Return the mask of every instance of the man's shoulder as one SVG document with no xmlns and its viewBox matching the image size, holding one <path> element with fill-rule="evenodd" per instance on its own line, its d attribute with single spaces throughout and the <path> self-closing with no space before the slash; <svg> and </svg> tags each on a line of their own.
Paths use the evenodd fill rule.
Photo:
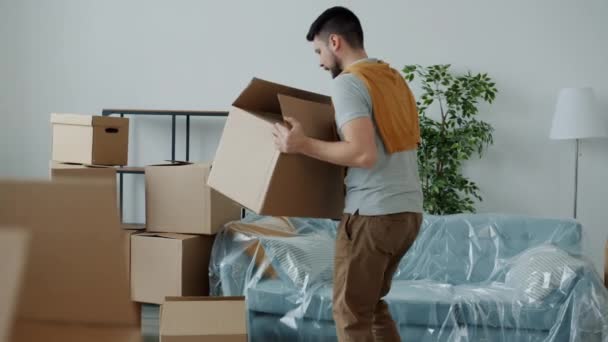
<svg viewBox="0 0 608 342">
<path fill-rule="evenodd" d="M 343 94 L 351 94 L 355 93 L 364 96 L 368 97 L 367 90 L 365 85 L 361 79 L 355 75 L 350 73 L 342 73 L 333 79 L 331 87 L 332 89 L 332 94 L 336 95 Z"/>
<path fill-rule="evenodd" d="M 362 81 L 355 75 L 351 73 L 345 73 L 343 72 L 335 78 L 333 80 L 332 85 L 335 87 L 341 87 L 358 86 L 362 84 Z"/>
</svg>

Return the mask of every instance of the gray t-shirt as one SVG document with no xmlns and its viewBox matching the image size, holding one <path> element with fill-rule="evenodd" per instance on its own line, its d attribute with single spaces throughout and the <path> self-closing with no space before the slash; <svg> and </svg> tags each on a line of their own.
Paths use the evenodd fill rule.
<svg viewBox="0 0 608 342">
<path fill-rule="evenodd" d="M 385 148 L 374 121 L 378 157 L 377 162 L 372 169 L 354 168 L 349 168 L 345 179 L 346 191 L 346 203 L 344 213 L 354 214 L 359 209 L 359 214 L 372 216 L 398 213 L 403 212 L 423 212 L 423 197 L 418 173 L 417 158 L 417 150 L 412 150 L 390 154 L 386 153 Z M 331 94 L 335 112 L 336 123 L 340 137 L 344 139 L 342 129 L 345 124 L 357 118 L 364 117 L 369 117 L 373 119 L 373 109 L 371 97 L 363 81 L 353 74 L 341 74 L 333 80 Z M 367 59 L 373 61 L 376 59 Z"/>
</svg>

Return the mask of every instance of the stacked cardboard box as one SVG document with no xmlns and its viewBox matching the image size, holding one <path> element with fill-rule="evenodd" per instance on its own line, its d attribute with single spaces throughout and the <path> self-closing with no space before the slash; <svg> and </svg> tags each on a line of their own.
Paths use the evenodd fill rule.
<svg viewBox="0 0 608 342">
<path fill-rule="evenodd" d="M 52 133 L 52 159 L 50 163 L 50 176 L 53 181 L 62 182 L 71 182 L 79 184 L 101 183 L 107 185 L 114 195 L 113 203 L 117 206 L 117 167 L 127 164 L 128 158 L 129 119 L 120 118 L 72 114 L 59 114 L 53 113 L 51 117 Z M 145 227 L 124 227 L 123 239 L 128 238 L 129 250 L 125 252 L 125 263 L 130 266 L 130 237 Z M 129 268 L 127 268 L 127 276 L 130 277 Z"/>
<path fill-rule="evenodd" d="M 9 337 L 9 341 L 129 341 L 140 341 L 139 319 L 129 296 L 124 252 L 120 245 L 121 234 L 114 190 L 105 183 L 43 182 L 11 182 L 1 181 L 0 189 L 0 253 L 12 276 L 3 276 L 0 280 L 0 308 L 14 307 L 12 319 L 0 319 L 9 328 L 0 334 Z M 14 235 L 14 231 L 3 227 L 20 227 L 28 236 L 28 247 L 24 250 L 23 238 Z M 25 265 L 20 290 L 14 291 L 19 265 Z M 5 253 L 13 254 L 5 259 Z"/>
<path fill-rule="evenodd" d="M 69 114 L 55 114 L 51 114 L 52 135 L 52 160 L 59 162 L 93 165 L 127 165 L 128 155 L 129 120 L 124 118 Z"/>
<path fill-rule="evenodd" d="M 135 302 L 161 304 L 166 296 L 208 296 L 209 288 L 207 270 L 214 236 L 225 222 L 240 219 L 240 207 L 206 185 L 211 164 L 171 163 L 146 168 L 146 209 L 147 230 L 134 230 L 145 226 L 123 226 L 123 241 L 132 297 Z M 70 114 L 52 114 L 51 119 L 53 130 L 53 146 L 51 166 L 51 179 L 59 181 L 75 181 L 79 183 L 98 182 L 111 185 L 116 190 L 116 166 L 126 164 L 128 160 L 128 119 Z"/>
<path fill-rule="evenodd" d="M 146 227 L 147 233 L 134 236 L 131 241 L 132 255 L 131 262 L 132 292 L 133 300 L 146 303 L 162 304 L 167 296 L 208 296 L 209 290 L 208 267 L 215 235 L 226 223 L 240 218 L 241 208 L 232 201 L 209 188 L 206 184 L 210 168 L 210 163 L 193 164 L 189 163 L 173 163 L 145 167 L 146 203 Z"/>
<path fill-rule="evenodd" d="M 272 126 L 287 116 L 298 118 L 308 136 L 326 140 L 337 140 L 331 100 L 325 96 L 254 78 L 233 104 L 213 163 L 172 163 L 146 167 L 146 231 L 116 229 L 112 214 L 105 213 L 106 220 L 100 219 L 82 234 L 63 228 L 86 224 L 81 220 L 93 207 L 74 214 L 80 219 L 65 227 L 59 222 L 55 222 L 59 232 L 78 235 L 78 239 L 49 240 L 55 248 L 61 246 L 69 251 L 52 250 L 63 258 L 57 264 L 68 265 L 73 256 L 76 275 L 59 272 L 62 283 L 68 283 L 67 292 L 51 286 L 49 291 L 37 289 L 45 295 L 56 289 L 65 296 L 42 300 L 39 308 L 34 308 L 32 299 L 26 300 L 26 305 L 38 320 L 21 320 L 16 330 L 19 340 L 34 340 L 46 333 L 63 339 L 84 334 L 108 340 L 125 341 L 132 337 L 125 311 L 118 310 L 123 304 L 123 284 L 129 285 L 131 298 L 135 302 L 163 304 L 161 320 L 161 334 L 164 341 L 178 340 L 183 337 L 201 340 L 246 340 L 245 307 L 244 298 L 209 298 L 208 265 L 215 235 L 226 223 L 239 219 L 242 206 L 262 215 L 331 218 L 340 218 L 344 202 L 343 168 L 299 155 L 287 155 L 277 152 L 272 139 Z M 91 200 L 90 196 L 105 203 L 101 207 L 116 209 L 116 166 L 128 164 L 128 119 L 65 114 L 53 114 L 51 118 L 53 133 L 51 176 L 66 193 L 54 194 L 74 199 Z M 76 241 L 83 244 L 89 242 L 95 247 L 88 257 L 97 256 L 94 260 L 83 258 L 77 260 L 77 252 L 87 248 L 70 249 L 64 244 Z M 82 312 L 86 299 L 81 295 L 84 290 L 97 294 L 105 293 L 94 301 L 96 314 Z M 232 229 L 242 232 L 288 236 L 293 232 L 258 229 L 243 225 Z M 59 308 L 58 299 L 70 303 L 56 315 L 46 315 L 45 307 Z M 120 250 L 107 260 L 100 253 L 102 245 L 107 251 Z M 65 335 L 66 327 L 56 322 L 70 322 L 70 335 Z M 43 250 L 41 239 L 35 240 L 34 246 Z M 82 263 L 89 261 L 90 269 L 83 268 Z M 48 325 L 44 319 L 52 319 L 54 323 Z M 102 323 L 103 328 L 88 323 Z M 117 264 L 116 255 L 122 258 Z M 69 213 L 62 220 L 69 220 Z"/>
</svg>

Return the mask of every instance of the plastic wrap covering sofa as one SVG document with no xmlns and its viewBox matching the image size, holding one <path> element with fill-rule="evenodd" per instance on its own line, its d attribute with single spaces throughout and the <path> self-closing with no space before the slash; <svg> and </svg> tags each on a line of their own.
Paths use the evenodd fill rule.
<svg viewBox="0 0 608 342">
<path fill-rule="evenodd" d="M 599 276 L 586 258 L 581 256 L 582 228 L 576 221 L 490 214 L 478 215 L 426 216 L 416 242 L 403 259 L 393 281 L 392 289 L 385 299 L 398 326 L 403 341 L 524 341 L 528 342 L 595 341 L 608 341 L 608 294 Z M 311 219 L 275 219 L 248 214 L 242 221 L 229 224 L 216 238 L 210 268 L 212 295 L 243 295 L 247 296 L 250 341 L 336 341 L 335 326 L 332 317 L 332 281 L 334 246 L 337 221 Z M 263 234 L 247 229 L 240 229 L 238 225 L 267 227 L 269 223 L 279 234 Z"/>
</svg>

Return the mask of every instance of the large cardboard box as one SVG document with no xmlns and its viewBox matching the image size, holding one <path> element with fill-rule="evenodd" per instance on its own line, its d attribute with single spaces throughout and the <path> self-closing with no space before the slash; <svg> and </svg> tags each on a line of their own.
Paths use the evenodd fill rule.
<svg viewBox="0 0 608 342">
<path fill-rule="evenodd" d="M 283 154 L 276 149 L 272 132 L 274 123 L 283 122 L 283 116 L 292 117 L 300 121 L 306 134 L 314 138 L 327 141 L 337 140 L 333 108 L 329 97 L 277 84 L 254 78 L 233 104 L 222 135 L 208 183 L 211 187 L 229 197 L 245 207 L 259 214 L 277 216 L 332 218 L 339 218 L 342 214 L 344 203 L 344 168 L 301 155 Z"/>
<path fill-rule="evenodd" d="M 209 279 L 208 274 L 209 263 L 214 236 L 198 235 L 189 235 L 170 233 L 143 233 L 131 236 L 131 291 L 133 301 L 144 303 L 162 304 L 166 296 L 204 296 L 209 294 Z"/>
<path fill-rule="evenodd" d="M 0 342 L 9 341 L 9 336 L 15 317 L 15 310 L 24 267 L 25 267 L 27 247 L 29 240 L 29 234 L 25 231 L 4 227 L 0 229 L 0 273 L 2 276 L 0 278 Z"/>
<path fill-rule="evenodd" d="M 121 237 L 115 193 L 115 189 L 104 183 L 44 182 L 10 182 L 0 181 L 0 225 L 23 227 L 31 236 L 26 267 L 18 301 L 16 315 L 17 321 L 13 328 L 11 341 L 107 341 L 110 335 L 113 341 L 140 341 L 139 319 L 130 300 Z"/>
<path fill-rule="evenodd" d="M 174 298 L 170 297 L 166 299 L 161 308 L 160 321 L 160 342 L 169 342 L 194 341 L 201 342 L 247 342 L 246 306 L 244 297 L 198 297 Z"/>
<path fill-rule="evenodd" d="M 207 186 L 207 181 L 210 170 L 210 164 L 206 163 L 194 164 L 181 163 L 146 167 L 145 173 L 146 187 L 146 225 L 148 231 L 157 232 L 167 232 L 191 234 L 205 234 L 212 235 L 218 232 L 225 223 L 239 219 L 241 214 L 241 208 L 233 201 Z"/>
<path fill-rule="evenodd" d="M 127 165 L 128 159 L 129 122 L 127 118 L 96 116 L 72 114 L 53 114 L 51 115 L 52 133 L 52 160 L 62 162 L 99 165 Z"/>
</svg>

